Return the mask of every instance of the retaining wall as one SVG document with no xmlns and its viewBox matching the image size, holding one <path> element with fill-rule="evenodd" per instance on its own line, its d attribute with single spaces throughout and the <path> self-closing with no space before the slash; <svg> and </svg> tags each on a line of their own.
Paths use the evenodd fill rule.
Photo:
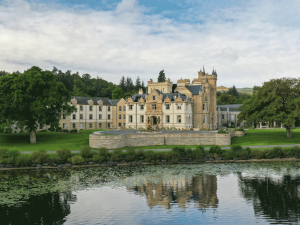
<svg viewBox="0 0 300 225">
<path fill-rule="evenodd" d="M 113 149 L 125 147 L 130 146 L 142 146 L 165 145 L 201 145 L 199 144 L 206 145 L 231 145 L 231 138 L 234 134 L 228 133 L 230 134 L 220 134 L 212 133 L 208 134 L 198 133 L 182 133 L 178 134 L 135 134 L 112 136 L 106 136 L 95 134 L 91 134 L 89 139 L 89 143 L 90 147 L 95 148 L 99 148 L 104 147 L 109 149 Z"/>
</svg>

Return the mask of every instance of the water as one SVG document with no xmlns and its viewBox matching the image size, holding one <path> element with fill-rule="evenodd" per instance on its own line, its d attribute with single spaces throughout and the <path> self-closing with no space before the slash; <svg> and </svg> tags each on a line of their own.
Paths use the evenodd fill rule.
<svg viewBox="0 0 300 225">
<path fill-rule="evenodd" d="M 255 224 L 294 224 L 299 223 L 300 204 L 300 163 L 282 163 L 213 164 L 179 165 L 134 167 L 94 168 L 60 170 L 22 171 L 0 172 L 0 224 L 120 224 Z"/>
</svg>

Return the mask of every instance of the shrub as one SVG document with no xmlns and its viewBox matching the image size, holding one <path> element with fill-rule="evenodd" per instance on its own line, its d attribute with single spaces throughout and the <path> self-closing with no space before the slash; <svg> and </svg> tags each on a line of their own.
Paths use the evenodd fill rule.
<svg viewBox="0 0 300 225">
<path fill-rule="evenodd" d="M 236 153 L 243 150 L 243 147 L 237 144 L 235 144 L 231 146 L 231 150 L 235 153 Z"/>
<path fill-rule="evenodd" d="M 47 130 L 43 129 L 44 130 L 40 130 L 37 132 L 49 132 Z"/>
<path fill-rule="evenodd" d="M 71 132 L 69 133 L 77 133 L 77 129 L 73 129 L 69 131 Z"/>
<path fill-rule="evenodd" d="M 112 153 L 111 158 L 112 161 L 120 161 L 122 157 L 122 150 L 118 149 L 116 151 L 115 149 Z"/>
<path fill-rule="evenodd" d="M 129 161 L 134 161 L 135 159 L 136 153 L 134 148 L 129 148 L 125 151 L 127 152 L 126 160 Z"/>
<path fill-rule="evenodd" d="M 29 155 L 24 154 L 20 155 L 15 159 L 14 166 L 20 167 L 24 166 L 28 166 L 31 165 L 31 161 L 30 157 L 32 156 Z"/>
<path fill-rule="evenodd" d="M 235 157 L 240 158 L 238 159 L 243 159 L 244 160 L 249 158 L 249 153 L 244 149 L 241 150 L 235 153 Z"/>
<path fill-rule="evenodd" d="M 235 128 L 235 125 L 230 125 L 230 128 Z"/>
<path fill-rule="evenodd" d="M 104 156 L 99 154 L 95 154 L 94 156 L 93 154 L 93 161 L 96 162 L 104 162 L 106 160 Z"/>
<path fill-rule="evenodd" d="M 12 133 L 12 128 L 8 127 L 6 129 L 5 127 L 4 133 Z"/>
<path fill-rule="evenodd" d="M 186 148 L 185 154 L 186 152 L 186 157 L 189 158 L 193 158 L 193 150 L 189 148 L 187 150 Z"/>
<path fill-rule="evenodd" d="M 244 129 L 242 128 L 235 128 L 234 131 L 244 131 Z"/>
<path fill-rule="evenodd" d="M 184 147 L 175 147 L 171 149 L 173 150 L 171 151 L 179 153 L 181 157 L 184 157 L 186 155 L 186 151 Z"/>
<path fill-rule="evenodd" d="M 178 161 L 179 160 L 181 156 L 180 153 L 176 152 L 170 152 L 169 155 L 169 159 L 171 159 L 173 161 Z"/>
<path fill-rule="evenodd" d="M 251 156 L 256 159 L 260 159 L 263 158 L 264 155 L 262 151 L 260 150 L 254 149 L 256 150 L 251 150 Z"/>
<path fill-rule="evenodd" d="M 275 147 L 272 149 L 274 157 L 277 157 L 282 158 L 283 156 L 283 151 L 281 147 Z"/>
<path fill-rule="evenodd" d="M 61 132 L 62 130 L 61 126 L 60 128 L 59 126 L 57 129 L 56 127 L 56 132 Z"/>
<path fill-rule="evenodd" d="M 293 148 L 292 146 L 290 150 L 292 155 L 293 156 L 297 158 L 300 158 L 300 147 L 298 146 L 294 146 Z"/>
<path fill-rule="evenodd" d="M 87 158 L 92 157 L 92 152 L 91 147 L 87 146 L 83 147 L 80 151 L 80 155 L 84 158 Z"/>
<path fill-rule="evenodd" d="M 15 159 L 16 158 L 20 155 L 20 152 L 18 150 L 14 149 L 10 150 L 8 152 L 8 157 L 11 157 Z"/>
<path fill-rule="evenodd" d="M 206 156 L 205 152 L 204 147 L 200 145 L 201 146 L 197 146 L 196 149 L 193 150 L 193 158 L 198 159 L 202 159 Z"/>
<path fill-rule="evenodd" d="M 235 156 L 234 152 L 231 150 L 227 150 L 225 151 L 224 151 L 222 155 L 225 159 L 230 160 L 232 160 Z"/>
<path fill-rule="evenodd" d="M 51 127 L 47 129 L 52 132 L 56 130 L 55 129 L 54 127 Z"/>
<path fill-rule="evenodd" d="M 0 158 L 4 158 L 8 156 L 8 149 L 4 148 L 5 149 L 0 149 Z"/>
<path fill-rule="evenodd" d="M 224 134 L 229 133 L 225 130 L 219 129 L 218 132 L 218 134 Z"/>
<path fill-rule="evenodd" d="M 137 149 L 136 156 L 141 159 L 144 158 L 144 152 L 146 152 L 142 149 L 139 149 L 138 151 Z"/>
<path fill-rule="evenodd" d="M 83 157 L 80 155 L 76 155 L 71 158 L 71 163 L 75 165 L 81 164 L 85 161 Z"/>
<path fill-rule="evenodd" d="M 68 134 L 69 130 L 67 129 L 62 129 L 62 132 L 67 132 Z"/>
<path fill-rule="evenodd" d="M 151 161 L 153 160 L 156 161 L 157 157 L 156 153 L 152 150 L 147 150 L 149 151 L 145 151 L 144 156 L 145 154 L 145 160 L 150 162 Z"/>
<path fill-rule="evenodd" d="M 45 162 L 47 158 L 47 154 L 46 150 L 39 150 L 37 151 L 32 153 L 31 155 L 31 159 L 33 163 L 41 164 Z"/>
<path fill-rule="evenodd" d="M 71 158 L 71 150 L 67 149 L 59 149 L 61 150 L 57 150 L 56 152 L 60 160 L 64 162 L 68 161 L 69 158 Z"/>
<path fill-rule="evenodd" d="M 71 153 L 70 156 L 67 157 L 66 160 L 62 160 L 62 158 L 58 155 L 60 154 L 50 154 L 49 156 L 48 154 L 48 158 L 47 162 L 51 164 L 57 164 L 61 161 L 67 161 L 67 158 L 68 160 L 71 156 Z"/>
<path fill-rule="evenodd" d="M 221 147 L 217 145 L 213 145 L 215 146 L 210 147 L 209 153 L 211 154 L 215 154 L 220 155 L 224 152 L 221 150 Z"/>
</svg>

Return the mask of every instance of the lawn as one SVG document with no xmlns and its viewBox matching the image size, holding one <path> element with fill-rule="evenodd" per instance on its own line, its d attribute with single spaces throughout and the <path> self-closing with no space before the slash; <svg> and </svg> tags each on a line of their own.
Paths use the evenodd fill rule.
<svg viewBox="0 0 300 225">
<path fill-rule="evenodd" d="M 30 138 L 29 133 L 4 134 L 0 134 L 0 148 L 16 149 L 20 151 L 36 151 L 42 149 L 49 151 L 54 151 L 63 148 L 67 148 L 71 150 L 80 150 L 84 146 L 89 146 L 89 135 L 95 131 L 99 131 L 100 129 L 95 130 L 94 128 L 89 130 L 83 130 L 82 133 L 76 134 L 78 133 L 71 133 L 49 132 L 37 132 L 37 144 L 30 144 Z"/>
<path fill-rule="evenodd" d="M 300 144 L 300 128 L 297 128 L 292 130 L 292 138 L 287 138 L 286 133 L 286 129 L 256 129 L 246 130 L 246 135 L 242 137 L 238 137 L 232 138 L 231 143 L 234 144 L 238 144 L 244 146 L 248 146 L 269 145 L 281 145 L 296 144 Z"/>
</svg>

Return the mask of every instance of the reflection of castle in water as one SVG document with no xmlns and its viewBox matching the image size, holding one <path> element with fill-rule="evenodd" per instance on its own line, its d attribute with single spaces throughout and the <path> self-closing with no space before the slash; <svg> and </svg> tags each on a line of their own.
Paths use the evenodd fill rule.
<svg viewBox="0 0 300 225">
<path fill-rule="evenodd" d="M 148 206 L 151 208 L 158 205 L 164 206 L 165 208 L 170 209 L 172 204 L 176 204 L 180 207 L 185 208 L 188 203 L 195 203 L 199 205 L 199 208 L 207 208 L 209 207 L 216 208 L 218 204 L 217 191 L 217 177 L 214 175 L 199 175 L 197 176 L 182 176 L 182 179 L 172 180 L 162 180 L 157 183 L 151 182 L 147 182 L 142 186 L 137 186 L 134 188 L 128 188 L 131 190 L 136 192 L 140 194 L 145 194 L 147 198 L 148 202 Z"/>
</svg>

